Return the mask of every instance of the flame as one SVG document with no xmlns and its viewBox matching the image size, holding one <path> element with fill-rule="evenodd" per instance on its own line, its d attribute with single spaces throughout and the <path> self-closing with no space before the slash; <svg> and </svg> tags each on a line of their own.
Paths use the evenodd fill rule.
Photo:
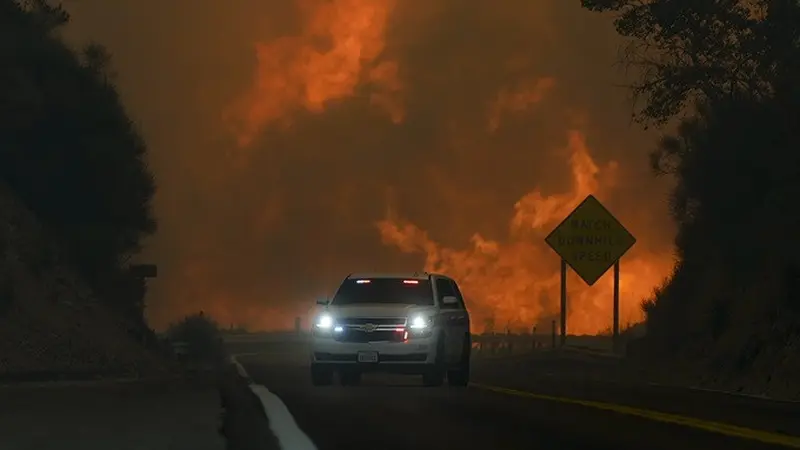
<svg viewBox="0 0 800 450">
<path fill-rule="evenodd" d="M 601 198 L 613 187 L 618 165 L 614 161 L 601 168 L 594 162 L 581 132 L 573 129 L 569 134 L 567 149 L 570 155 L 572 188 L 569 192 L 547 195 L 537 189 L 523 196 L 514 206 L 514 214 L 510 221 L 508 242 L 503 243 L 485 238 L 479 233 L 473 234 L 469 246 L 463 249 L 446 248 L 434 241 L 425 230 L 399 217 L 395 210 L 389 209 L 385 218 L 376 224 L 384 244 L 391 245 L 406 253 L 421 253 L 425 255 L 425 270 L 449 274 L 459 282 L 469 302 L 476 331 L 483 331 L 489 318 L 500 326 L 507 325 L 515 329 L 528 329 L 532 326 L 545 326 L 559 314 L 560 281 L 558 256 L 544 244 L 544 237 L 588 195 L 593 194 Z M 638 304 L 668 273 L 673 263 L 668 257 L 639 251 L 634 248 L 630 256 L 624 257 L 621 263 L 620 292 L 621 323 L 634 323 L 644 319 Z M 578 334 L 592 334 L 608 329 L 612 318 L 612 279 L 610 273 L 605 275 L 592 287 L 588 287 L 573 273 L 568 278 L 568 332 Z"/>
<path fill-rule="evenodd" d="M 295 36 L 286 36 L 270 41 L 256 44 L 257 69 L 251 88 L 225 112 L 225 119 L 236 135 L 241 146 L 248 146 L 266 126 L 275 122 L 289 123 L 288 115 L 298 110 L 320 113 L 324 110 L 327 102 L 352 96 L 356 88 L 362 81 L 369 80 L 376 90 L 372 95 L 372 103 L 385 111 L 396 121 L 401 120 L 403 113 L 397 94 L 402 87 L 397 78 L 398 67 L 395 61 L 377 61 L 384 51 L 387 23 L 395 5 L 394 0 L 304 0 L 299 4 L 303 22 L 302 32 Z M 329 43 L 329 48 L 322 50 L 318 47 L 320 41 Z"/>
<path fill-rule="evenodd" d="M 402 13 L 396 0 L 296 0 L 301 25 L 298 32 L 255 44 L 256 70 L 251 84 L 225 112 L 224 119 L 242 147 L 251 145 L 269 126 L 291 126 L 294 117 L 325 113 L 336 101 L 360 99 L 398 125 L 406 119 L 406 103 L 414 105 L 411 89 L 403 83 L 416 79 L 403 71 L 415 68 L 411 61 L 405 67 L 398 62 L 402 52 L 389 56 L 386 43 L 388 23 Z M 433 236 L 392 209 L 376 224 L 383 242 L 405 253 L 425 255 L 425 270 L 447 273 L 459 281 L 468 298 L 478 332 L 486 319 L 493 318 L 498 326 L 526 327 L 547 325 L 559 312 L 559 260 L 544 242 L 544 236 L 590 193 L 602 200 L 612 192 L 618 177 L 618 165 L 614 162 L 599 166 L 592 157 L 579 124 L 574 129 L 568 132 L 566 149 L 573 183 L 562 193 L 549 193 L 537 188 L 518 199 L 510 213 L 507 239 L 489 239 L 477 231 L 463 248 L 448 248 L 437 242 Z M 457 115 L 437 118 L 442 120 L 443 141 L 454 148 L 471 144 L 476 133 L 502 134 L 505 120 L 538 107 L 556 85 L 555 78 L 530 74 L 537 64 L 526 52 L 510 59 L 505 70 L 519 81 L 479 100 L 479 120 L 486 120 L 486 125 L 467 131 Z M 623 258 L 620 284 L 622 323 L 642 320 L 639 303 L 671 270 L 671 258 L 635 247 Z M 574 333 L 593 333 L 607 329 L 611 319 L 611 277 L 607 274 L 590 289 L 572 273 L 569 280 L 569 332 Z M 212 284 L 211 264 L 196 263 L 206 269 L 183 274 L 180 293 L 184 298 L 175 304 L 190 305 L 202 302 L 222 321 L 235 318 L 226 305 L 248 304 L 245 298 L 227 299 L 224 288 Z M 292 193 L 277 193 L 265 199 L 252 223 L 257 247 L 270 229 L 287 224 L 282 212 Z M 280 327 L 292 322 L 291 311 L 263 308 L 246 312 L 236 311 L 236 317 L 247 317 L 248 324 L 258 328 Z M 339 190 L 331 188 L 330 195 L 344 205 L 330 215 L 331 223 L 361 220 L 351 211 L 352 199 L 361 186 L 355 181 Z M 459 201 L 468 202 L 459 186 L 450 186 L 445 176 L 433 176 L 432 186 Z M 233 152 L 241 166 L 247 166 L 249 152 Z M 538 24 L 547 36 L 551 35 L 549 20 Z M 435 165 L 426 169 L 435 175 L 438 169 Z M 207 254 L 205 261 L 213 261 L 213 255 Z"/>
</svg>

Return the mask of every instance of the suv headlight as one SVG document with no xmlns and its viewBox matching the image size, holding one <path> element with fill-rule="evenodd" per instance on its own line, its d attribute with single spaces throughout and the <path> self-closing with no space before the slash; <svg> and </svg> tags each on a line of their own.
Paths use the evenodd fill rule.
<svg viewBox="0 0 800 450">
<path fill-rule="evenodd" d="M 433 318 L 428 316 L 418 315 L 409 317 L 408 322 L 408 327 L 411 331 L 411 333 L 418 336 L 423 335 L 430 333 L 433 326 Z"/>
<path fill-rule="evenodd" d="M 431 326 L 431 322 L 429 317 L 421 316 L 412 316 L 408 323 L 409 328 L 413 330 L 423 330 Z"/>
<path fill-rule="evenodd" d="M 318 316 L 315 322 L 315 327 L 319 329 L 326 330 L 333 328 L 334 322 L 333 317 L 329 314 L 322 314 Z"/>
</svg>

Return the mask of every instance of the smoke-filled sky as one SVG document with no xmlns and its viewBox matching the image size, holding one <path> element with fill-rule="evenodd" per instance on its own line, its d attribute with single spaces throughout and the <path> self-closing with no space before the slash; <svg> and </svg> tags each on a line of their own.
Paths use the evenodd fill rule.
<svg viewBox="0 0 800 450">
<path fill-rule="evenodd" d="M 478 328 L 492 315 L 499 327 L 549 323 L 558 310 L 558 259 L 542 240 L 588 193 L 595 193 L 628 227 L 639 241 L 621 262 L 622 321 L 640 320 L 639 302 L 671 269 L 673 227 L 666 213 L 666 184 L 650 175 L 646 156 L 656 139 L 630 123 L 631 110 L 621 71 L 614 65 L 620 44 L 608 18 L 582 11 L 577 0 L 506 0 L 498 3 L 455 0 L 73 0 L 65 2 L 74 16 L 67 36 L 76 43 L 97 40 L 112 51 L 119 90 L 148 143 L 160 190 L 154 203 L 161 230 L 147 245 L 146 258 L 159 264 L 159 278 L 151 283 L 148 317 L 159 328 L 184 314 L 204 309 L 223 323 L 259 328 L 289 327 L 294 316 L 306 314 L 316 298 L 330 293 L 347 273 L 428 269 L 447 273 L 461 282 Z M 570 332 L 593 332 L 609 328 L 611 320 L 611 279 L 607 275 L 589 289 L 573 274 L 570 278 Z"/>
</svg>

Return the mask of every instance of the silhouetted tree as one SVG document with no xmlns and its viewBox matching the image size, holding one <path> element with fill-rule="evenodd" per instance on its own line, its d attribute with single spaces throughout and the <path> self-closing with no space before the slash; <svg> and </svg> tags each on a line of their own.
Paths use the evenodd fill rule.
<svg viewBox="0 0 800 450">
<path fill-rule="evenodd" d="M 676 245 L 679 259 L 672 277 L 644 305 L 650 333 L 670 341 L 665 347 L 678 352 L 699 342 L 714 342 L 731 329 L 739 329 L 738 346 L 743 350 L 752 345 L 747 334 L 790 333 L 800 324 L 798 283 L 800 241 L 795 237 L 800 221 L 795 205 L 800 197 L 800 94 L 797 82 L 800 76 L 800 3 L 788 0 L 655 0 L 648 2 L 632 0 L 582 0 L 585 8 L 617 14 L 615 24 L 618 34 L 630 38 L 621 59 L 637 72 L 638 80 L 631 88 L 637 103 L 636 119 L 645 124 L 663 125 L 675 117 L 681 118 L 676 132 L 663 138 L 651 156 L 656 175 L 670 174 L 678 181 L 670 199 L 672 214 L 679 227 Z M 773 324 L 759 328 L 752 324 L 761 320 Z"/>
<path fill-rule="evenodd" d="M 82 55 L 85 66 L 95 74 L 102 82 L 107 83 L 113 80 L 116 76 L 116 75 L 111 66 L 111 56 L 107 49 L 100 44 L 94 42 L 85 46 L 83 50 Z"/>
<path fill-rule="evenodd" d="M 61 6 L 44 0 L 0 0 L 0 86 L 0 178 L 26 205 L 63 245 L 65 255 L 91 284 L 98 285 L 112 273 L 119 272 L 124 261 L 139 251 L 142 238 L 155 231 L 156 225 L 150 208 L 155 189 L 154 179 L 146 164 L 146 147 L 135 126 L 128 116 L 111 81 L 110 56 L 102 46 L 91 44 L 82 53 L 73 51 L 62 41 L 57 32 L 70 18 Z"/>
<path fill-rule="evenodd" d="M 640 77 L 631 87 L 640 107 L 636 114 L 637 120 L 647 123 L 662 124 L 694 104 L 696 100 L 711 101 L 744 92 L 756 99 L 772 96 L 777 85 L 791 81 L 785 77 L 795 70 L 791 55 L 796 53 L 797 24 L 800 19 L 798 2 L 789 0 L 656 0 L 645 2 L 637 0 L 582 0 L 583 7 L 595 11 L 616 13 L 615 28 L 620 35 L 629 39 L 622 55 L 622 62 Z"/>
</svg>

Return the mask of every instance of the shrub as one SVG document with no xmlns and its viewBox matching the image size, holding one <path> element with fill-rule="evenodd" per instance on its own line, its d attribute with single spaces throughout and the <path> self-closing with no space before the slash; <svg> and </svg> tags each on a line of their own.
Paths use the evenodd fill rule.
<svg viewBox="0 0 800 450">
<path fill-rule="evenodd" d="M 224 353 L 221 338 L 221 334 L 218 324 L 211 318 L 206 315 L 201 311 L 201 312 L 185 317 L 178 322 L 171 325 L 166 332 L 167 338 L 174 344 L 181 344 L 185 345 L 187 358 L 193 360 L 216 360 L 222 357 Z"/>
</svg>

